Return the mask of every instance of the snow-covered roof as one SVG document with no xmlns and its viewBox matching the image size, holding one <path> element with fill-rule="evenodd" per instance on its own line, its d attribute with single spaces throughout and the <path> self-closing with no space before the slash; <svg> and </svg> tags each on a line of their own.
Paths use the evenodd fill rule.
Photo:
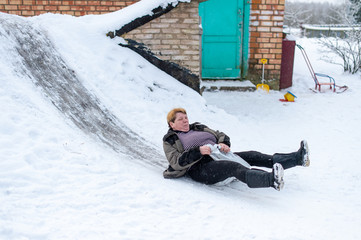
<svg viewBox="0 0 361 240">
<path fill-rule="evenodd" d="M 175 8 L 178 4 L 180 2 L 190 2 L 190 0 L 176 1 L 167 0 L 163 0 L 158 3 L 159 4 L 153 5 L 151 6 L 155 7 L 149 12 L 145 14 L 141 14 L 137 16 L 131 21 L 115 31 L 115 35 L 120 36 L 121 36 L 125 33 L 127 33 L 147 23 L 154 19 L 159 17 Z M 145 1 L 143 0 L 144 1 L 139 1 L 141 2 Z"/>
<path fill-rule="evenodd" d="M 130 23 L 136 19 L 146 16 L 151 16 L 155 14 L 153 9 L 161 8 L 165 9 L 170 6 L 176 7 L 180 2 L 191 2 L 191 0 L 142 0 L 129 6 L 117 11 L 111 13 L 100 15 L 101 16 L 95 15 L 89 15 L 82 17 L 87 23 L 92 25 L 99 29 L 100 31 L 104 31 L 104 29 L 108 29 L 110 31 L 120 29 L 125 25 Z"/>
<path fill-rule="evenodd" d="M 301 26 L 305 29 L 312 30 L 316 30 L 320 31 L 324 30 L 335 31 L 344 31 L 357 30 L 361 30 L 361 25 L 359 24 L 351 25 L 331 24 L 333 25 L 316 25 L 308 24 L 304 24 Z"/>
</svg>

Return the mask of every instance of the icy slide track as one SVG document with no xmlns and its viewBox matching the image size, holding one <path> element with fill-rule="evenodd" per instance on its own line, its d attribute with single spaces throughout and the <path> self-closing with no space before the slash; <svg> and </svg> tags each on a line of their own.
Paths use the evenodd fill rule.
<svg viewBox="0 0 361 240">
<path fill-rule="evenodd" d="M 31 79 L 35 85 L 41 88 L 54 106 L 84 132 L 97 138 L 117 152 L 124 153 L 134 158 L 153 165 L 164 166 L 164 156 L 162 155 L 137 134 L 131 130 L 101 104 L 97 97 L 92 94 L 79 80 L 74 72 L 70 69 L 47 37 L 44 32 L 40 32 L 32 27 L 29 23 L 20 19 L 16 22 L 1 18 L 1 23 L 4 32 L 0 32 L 0 37 L 12 43 L 8 44 L 19 58 L 21 62 L 15 63 L 16 70 L 19 74 L 24 75 Z"/>
</svg>

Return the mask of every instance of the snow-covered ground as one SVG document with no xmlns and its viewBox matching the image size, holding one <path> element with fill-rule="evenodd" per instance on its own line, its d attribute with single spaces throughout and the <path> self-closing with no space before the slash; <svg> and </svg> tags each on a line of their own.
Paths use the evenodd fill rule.
<svg viewBox="0 0 361 240">
<path fill-rule="evenodd" d="M 286 91 L 256 92 L 205 92 L 202 97 L 151 65 L 132 51 L 116 44 L 123 40 L 106 38 L 104 33 L 114 29 L 115 23 L 132 18 L 132 11 L 102 16 L 75 17 L 47 14 L 32 18 L 23 18 L 0 13 L 0 239 L 261 239 L 359 239 L 359 228 L 361 221 L 360 187 L 361 183 L 359 150 L 361 139 L 359 124 L 361 120 L 361 76 L 344 74 L 341 66 L 332 65 L 320 59 L 326 51 L 313 39 L 296 39 L 306 50 L 316 71 L 332 75 L 339 85 L 349 85 L 349 90 L 342 94 L 335 94 L 325 89 L 324 93 L 312 93 L 313 83 L 300 52 L 296 50 L 293 85 L 289 90 L 297 96 L 296 103 L 286 103 L 278 101 Z M 32 27 L 48 38 L 84 86 L 122 123 L 152 145 L 154 150 L 162 155 L 162 137 L 167 132 L 166 115 L 171 108 L 181 106 L 187 108 L 190 121 L 198 121 L 225 132 L 231 137 L 233 150 L 258 150 L 266 153 L 289 152 L 298 149 L 300 140 L 307 139 L 311 150 L 311 166 L 307 168 L 295 168 L 285 171 L 285 188 L 280 192 L 270 189 L 250 189 L 239 181 L 223 186 L 205 186 L 186 179 L 166 180 L 162 177 L 163 168 L 146 159 L 134 160 L 133 156 L 115 151 L 93 136 L 81 130 L 55 107 L 30 74 L 20 70 L 24 68 L 23 58 L 19 54 L 16 39 L 9 32 L 9 24 Z"/>
</svg>

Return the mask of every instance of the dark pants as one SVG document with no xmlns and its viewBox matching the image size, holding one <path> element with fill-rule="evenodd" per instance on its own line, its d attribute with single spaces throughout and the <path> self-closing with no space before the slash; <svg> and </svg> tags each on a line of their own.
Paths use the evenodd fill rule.
<svg viewBox="0 0 361 240">
<path fill-rule="evenodd" d="M 269 187 L 273 185 L 273 173 L 257 169 L 250 169 L 236 162 L 230 161 L 215 161 L 209 156 L 204 156 L 201 162 L 194 165 L 189 169 L 188 174 L 194 181 L 200 182 L 206 184 L 214 184 L 225 180 L 230 177 L 234 177 L 247 184 L 250 188 Z M 297 152 L 286 154 L 279 154 L 269 155 L 254 151 L 240 152 L 234 152 L 238 155 L 252 166 L 266 167 L 271 168 L 275 163 L 279 163 L 286 169 L 299 165 L 300 155 L 300 150 Z"/>
<path fill-rule="evenodd" d="M 247 162 L 252 166 L 266 167 L 271 168 L 275 163 L 279 163 L 284 167 L 282 168 L 286 169 L 300 165 L 301 152 L 302 148 L 296 152 L 284 154 L 282 153 L 277 153 L 273 155 L 269 155 L 261 153 L 256 151 L 236 152 L 235 153 Z"/>
</svg>

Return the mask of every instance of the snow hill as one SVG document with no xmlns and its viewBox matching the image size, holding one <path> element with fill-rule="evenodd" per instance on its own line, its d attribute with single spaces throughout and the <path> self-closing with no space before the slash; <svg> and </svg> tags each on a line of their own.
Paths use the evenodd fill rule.
<svg viewBox="0 0 361 240">
<path fill-rule="evenodd" d="M 152 9 L 151 1 L 141 1 L 143 5 L 139 4 L 112 14 L 76 18 L 68 16 L 47 14 L 29 19 L 0 13 L 0 239 L 359 239 L 358 228 L 361 222 L 359 151 L 360 146 L 361 94 L 361 76 L 343 74 L 341 66 L 331 65 L 320 59 L 322 49 L 315 40 L 300 39 L 296 41 L 306 48 L 317 71 L 333 75 L 339 85 L 347 84 L 351 89 L 341 95 L 326 91 L 317 95 L 308 89 L 314 86 L 301 56 L 296 52 L 294 75 L 294 86 L 290 89 L 297 97 L 296 103 L 282 103 L 278 100 L 285 92 L 271 91 L 269 95 L 261 92 L 206 92 L 203 97 L 156 68 L 130 50 L 119 46 L 120 38 L 110 39 L 104 36 L 106 32 L 132 19 L 137 10 L 146 12 Z M 198 121 L 225 132 L 231 137 L 233 150 L 257 150 L 269 153 L 295 151 L 301 139 L 307 139 L 311 149 L 311 167 L 290 169 L 285 174 L 285 189 L 280 192 L 269 189 L 250 189 L 238 181 L 225 185 L 207 186 L 195 183 L 187 179 L 164 180 L 161 174 L 167 163 L 162 151 L 162 138 L 167 130 L 165 116 L 170 109 L 179 106 L 186 107 L 191 121 Z"/>
</svg>

